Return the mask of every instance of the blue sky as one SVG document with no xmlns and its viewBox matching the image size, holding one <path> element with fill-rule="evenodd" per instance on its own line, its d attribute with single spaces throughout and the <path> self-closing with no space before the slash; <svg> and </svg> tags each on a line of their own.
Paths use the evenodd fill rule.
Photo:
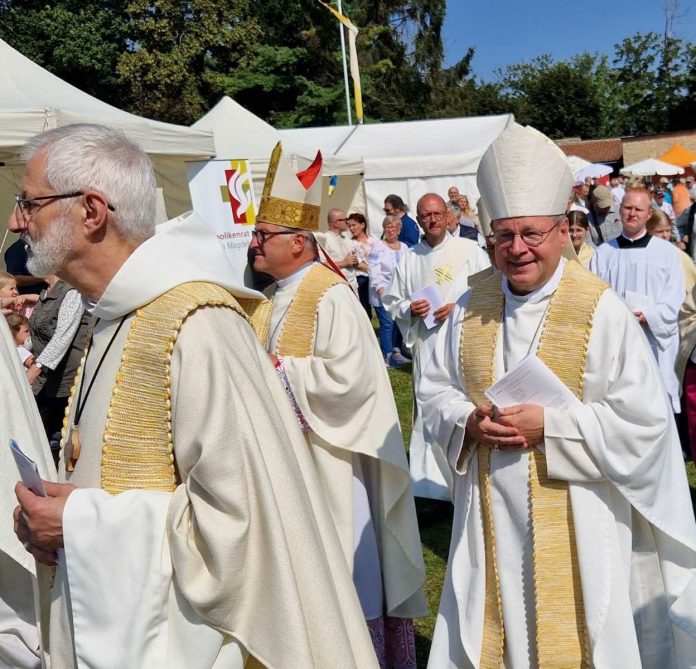
<svg viewBox="0 0 696 669">
<path fill-rule="evenodd" d="M 494 70 L 549 52 L 555 59 L 563 59 L 584 51 L 612 54 L 614 44 L 638 32 L 655 32 L 662 34 L 664 27 L 664 16 L 660 0 L 634 0 L 605 3 L 581 3 L 564 0 L 499 0 L 492 2 L 468 2 L 464 0 L 448 0 L 443 39 L 447 65 L 451 65 L 463 56 L 469 46 L 474 47 L 473 72 L 481 78 L 490 81 L 494 79 Z M 681 11 L 688 10 L 688 15 L 676 26 L 675 35 L 696 42 L 696 0 L 681 0 Z"/>
</svg>

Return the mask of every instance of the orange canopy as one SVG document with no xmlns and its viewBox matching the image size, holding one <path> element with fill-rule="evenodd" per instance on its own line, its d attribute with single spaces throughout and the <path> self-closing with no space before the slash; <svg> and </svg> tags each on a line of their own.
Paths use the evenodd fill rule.
<svg viewBox="0 0 696 669">
<path fill-rule="evenodd" d="M 680 144 L 674 144 L 664 155 L 660 156 L 659 160 L 682 167 L 687 167 L 696 161 L 696 152 L 690 150 Z"/>
</svg>

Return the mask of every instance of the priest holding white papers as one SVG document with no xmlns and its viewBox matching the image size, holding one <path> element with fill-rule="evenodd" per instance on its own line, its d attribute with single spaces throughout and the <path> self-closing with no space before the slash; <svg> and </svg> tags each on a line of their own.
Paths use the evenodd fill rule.
<svg viewBox="0 0 696 669">
<path fill-rule="evenodd" d="M 497 266 L 502 272 L 480 282 L 459 300 L 438 336 L 432 361 L 425 370 L 418 391 L 425 424 L 433 440 L 443 449 L 454 474 L 455 514 L 447 574 L 428 669 L 568 667 L 607 669 L 696 667 L 696 530 L 678 438 L 668 402 L 653 390 L 662 387 L 659 372 L 635 317 L 612 290 L 575 261 L 561 258 L 569 233 L 564 212 L 573 179 L 564 155 L 551 141 L 533 129 L 514 124 L 498 137 L 482 158 L 477 183 L 491 214 Z M 525 375 L 502 389 L 490 388 L 523 361 L 541 380 L 528 385 Z M 559 392 L 562 383 L 575 398 Z M 492 405 L 486 396 L 496 396 L 499 406 Z"/>
<path fill-rule="evenodd" d="M 446 224 L 446 206 L 443 199 L 435 194 L 425 194 L 417 203 L 417 220 L 424 233 L 423 239 L 402 258 L 382 299 L 383 304 L 401 330 L 405 343 L 413 352 L 413 380 L 415 389 L 423 369 L 432 352 L 437 332 L 450 313 L 455 300 L 468 289 L 468 277 L 490 266 L 486 253 L 474 242 L 468 239 L 449 236 Z M 414 397 L 413 425 L 409 451 L 411 475 L 416 496 L 446 500 L 450 499 L 451 480 L 446 464 L 424 436 L 422 415 Z"/>
<path fill-rule="evenodd" d="M 590 270 L 609 283 L 624 300 L 637 319 L 647 337 L 658 364 L 665 387 L 669 395 L 674 413 L 680 413 L 680 385 L 674 368 L 679 349 L 679 311 L 686 296 L 680 251 L 668 241 L 650 235 L 645 228 L 652 212 L 650 191 L 642 188 L 628 188 L 619 209 L 623 228 L 620 236 L 598 247 L 590 262 Z"/>
</svg>

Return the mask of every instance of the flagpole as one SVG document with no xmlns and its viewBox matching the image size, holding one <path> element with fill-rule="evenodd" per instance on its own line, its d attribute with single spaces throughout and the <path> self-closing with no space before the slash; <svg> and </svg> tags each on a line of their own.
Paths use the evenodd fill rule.
<svg viewBox="0 0 696 669">
<path fill-rule="evenodd" d="M 339 22 L 339 27 L 343 66 L 344 80 L 348 124 L 352 126 L 352 116 L 350 98 L 347 61 L 346 56 L 344 29 L 343 25 Z M 342 15 L 342 0 L 337 0 L 338 8 L 338 12 Z"/>
</svg>

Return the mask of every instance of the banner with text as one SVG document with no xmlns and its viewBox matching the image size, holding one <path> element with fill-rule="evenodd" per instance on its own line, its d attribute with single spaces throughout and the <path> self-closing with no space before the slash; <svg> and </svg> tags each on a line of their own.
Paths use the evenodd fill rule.
<svg viewBox="0 0 696 669">
<path fill-rule="evenodd" d="M 244 272 L 247 265 L 247 252 L 256 218 L 256 207 L 250 167 L 247 160 L 211 160 L 187 163 L 187 173 L 193 209 L 207 222 L 224 248 L 240 284 L 243 283 Z"/>
</svg>

